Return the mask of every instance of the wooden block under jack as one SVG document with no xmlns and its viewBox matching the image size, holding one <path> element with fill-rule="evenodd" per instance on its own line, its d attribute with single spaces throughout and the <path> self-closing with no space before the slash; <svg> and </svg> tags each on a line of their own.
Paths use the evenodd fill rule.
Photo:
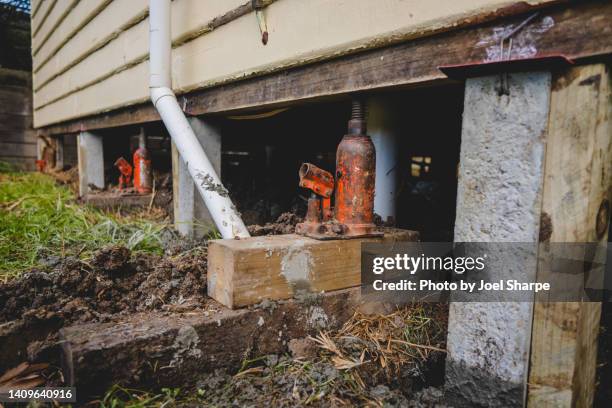
<svg viewBox="0 0 612 408">
<path fill-rule="evenodd" d="M 388 229 L 382 238 L 370 238 L 322 241 L 294 234 L 258 237 L 236 240 L 215 240 L 209 242 L 208 253 L 208 272 L 207 277 L 208 295 L 222 304 L 233 309 L 259 303 L 265 299 L 276 300 L 291 298 L 300 290 L 316 293 L 353 287 L 360 285 L 361 279 L 361 242 L 395 242 L 418 241 L 419 235 L 416 231 Z"/>
</svg>

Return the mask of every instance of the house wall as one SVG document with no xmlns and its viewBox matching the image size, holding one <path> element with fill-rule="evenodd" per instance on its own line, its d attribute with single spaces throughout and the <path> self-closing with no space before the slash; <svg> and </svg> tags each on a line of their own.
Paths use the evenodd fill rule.
<svg viewBox="0 0 612 408">
<path fill-rule="evenodd" d="M 179 93 L 326 58 L 356 50 L 378 46 L 451 28 L 474 21 L 475 17 L 512 9 L 516 2 L 509 0 L 350 0 L 269 0 L 265 12 L 270 35 L 268 44 L 263 46 L 255 13 L 251 12 L 211 31 L 209 27 L 215 19 L 241 6 L 247 7 L 251 0 L 173 0 L 172 5 L 173 69 L 173 85 Z M 34 126 L 39 127 L 105 111 L 148 100 L 148 0 L 33 0 L 32 31 L 34 105 Z M 530 0 L 520 4 L 537 5 L 557 0 Z"/>
<path fill-rule="evenodd" d="M 31 83 L 28 71 L 22 71 L 0 68 L 0 162 L 8 163 L 22 170 L 34 170 L 37 152 L 36 136 L 32 128 L 31 89 Z"/>
<path fill-rule="evenodd" d="M 37 156 L 37 145 L 36 136 L 32 127 L 32 94 L 30 40 L 30 18 L 27 14 L 6 5 L 0 4 L 0 162 L 8 163 L 16 168 L 24 170 L 34 170 Z"/>
</svg>

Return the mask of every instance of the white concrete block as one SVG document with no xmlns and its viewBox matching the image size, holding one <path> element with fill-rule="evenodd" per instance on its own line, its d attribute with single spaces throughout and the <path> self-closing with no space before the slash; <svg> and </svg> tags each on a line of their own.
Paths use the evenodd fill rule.
<svg viewBox="0 0 612 408">
<path fill-rule="evenodd" d="M 549 110 L 551 75 L 547 72 L 509 74 L 509 95 L 499 95 L 500 75 L 466 80 L 455 229 L 455 242 L 537 242 L 539 227 L 544 166 L 545 140 Z M 446 383 L 450 394 L 456 396 L 457 404 L 492 406 L 522 406 L 525 397 L 531 332 L 532 303 L 488 302 L 484 303 L 451 303 L 449 320 Z M 519 254 L 527 259 L 514 272 L 526 278 L 535 278 L 536 266 L 535 253 Z M 488 265 L 501 278 L 508 271 L 508 265 Z"/>
<path fill-rule="evenodd" d="M 173 183 L 173 203 L 175 228 L 184 236 L 199 238 L 215 229 L 214 223 L 201 197 L 198 192 L 183 160 L 179 156 L 173 143 L 172 149 Z M 197 137 L 218 174 L 221 175 L 221 133 L 217 127 L 200 118 L 192 117 L 188 119 Z"/>
<path fill-rule="evenodd" d="M 397 169 L 397 128 L 396 124 L 399 113 L 397 107 L 388 101 L 388 98 L 376 97 L 368 99 L 367 111 L 368 113 L 367 120 L 368 132 L 374 144 L 376 151 L 376 170 L 374 211 L 385 221 L 396 218 L 396 199 L 398 170 Z"/>
<path fill-rule="evenodd" d="M 105 187 L 104 172 L 103 138 L 100 135 L 90 132 L 81 132 L 78 136 L 77 142 L 78 146 L 79 191 L 79 195 L 83 196 L 87 194 L 91 185 L 102 190 Z"/>
</svg>

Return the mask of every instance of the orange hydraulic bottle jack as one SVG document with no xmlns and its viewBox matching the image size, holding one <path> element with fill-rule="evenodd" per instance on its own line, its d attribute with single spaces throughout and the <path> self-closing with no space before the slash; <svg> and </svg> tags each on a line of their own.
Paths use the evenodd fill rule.
<svg viewBox="0 0 612 408">
<path fill-rule="evenodd" d="M 146 136 L 142 128 L 139 137 L 139 148 L 134 152 L 133 157 L 134 178 L 133 179 L 134 188 L 138 194 L 147 194 L 152 192 L 152 177 L 151 162 L 149 153 L 146 147 Z"/>
<path fill-rule="evenodd" d="M 133 168 L 123 157 L 119 157 L 114 164 L 118 169 L 120 173 L 119 180 L 119 190 L 124 190 L 128 188 L 132 181 Z"/>
<path fill-rule="evenodd" d="M 335 184 L 331 174 L 309 163 L 302 164 L 299 173 L 301 186 L 309 189 L 313 192 L 308 202 L 308 211 L 304 223 L 296 225 L 296 233 L 318 239 L 342 239 L 383 235 L 376 228 L 374 221 L 374 203 L 376 159 L 375 148 L 370 138 L 366 133 L 366 126 L 364 104 L 359 100 L 353 100 L 351 119 L 348 124 L 348 133 L 344 136 L 337 149 Z M 330 196 L 335 186 L 334 208 L 332 213 L 330 209 Z"/>
</svg>

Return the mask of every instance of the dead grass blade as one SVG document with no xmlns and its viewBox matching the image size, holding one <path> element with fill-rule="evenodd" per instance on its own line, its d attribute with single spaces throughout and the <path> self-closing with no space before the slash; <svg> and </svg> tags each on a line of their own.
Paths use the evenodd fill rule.
<svg viewBox="0 0 612 408">
<path fill-rule="evenodd" d="M 11 389 L 30 389 L 44 384 L 46 380 L 41 374 L 41 372 L 49 367 L 49 365 L 45 363 L 31 364 L 24 362 L 17 366 L 6 371 L 0 378 L 0 393 L 4 393 Z"/>
<path fill-rule="evenodd" d="M 337 369 L 350 370 L 359 369 L 367 363 L 373 363 L 377 368 L 389 378 L 398 374 L 401 367 L 408 365 L 417 367 L 425 363 L 430 357 L 431 353 L 445 353 L 445 321 L 447 317 L 446 308 L 435 305 L 414 304 L 397 310 L 392 313 L 384 315 L 367 315 L 357 312 L 344 325 L 338 332 L 322 332 L 312 340 L 322 349 L 333 354 L 330 359 Z M 370 364 L 368 370 L 374 368 Z"/>
<path fill-rule="evenodd" d="M 18 376 L 24 372 L 29 366 L 28 362 L 23 362 L 17 366 L 10 369 L 5 372 L 0 378 L 0 384 L 4 383 Z"/>
<path fill-rule="evenodd" d="M 348 370 L 359 366 L 363 364 L 363 362 L 357 361 L 352 359 L 342 358 L 337 356 L 333 356 L 331 359 L 334 364 L 335 368 L 342 370 Z"/>
<path fill-rule="evenodd" d="M 397 343 L 404 344 L 411 347 L 419 348 L 424 349 L 445 353 L 448 351 L 446 350 L 438 347 L 427 345 L 411 343 L 411 342 L 404 341 L 397 339 L 390 339 L 390 341 Z"/>
<path fill-rule="evenodd" d="M 264 371 L 264 367 L 260 366 L 256 366 L 258 367 L 254 367 L 246 369 L 234 375 L 234 378 L 239 378 L 243 376 L 255 374 L 260 374 Z"/>
<path fill-rule="evenodd" d="M 324 332 L 320 332 L 318 336 L 314 337 L 314 338 L 309 336 L 310 340 L 311 339 L 316 343 L 322 348 L 331 352 L 337 355 L 338 357 L 343 358 L 344 356 L 333 340 L 331 339 L 329 335 Z"/>
</svg>

